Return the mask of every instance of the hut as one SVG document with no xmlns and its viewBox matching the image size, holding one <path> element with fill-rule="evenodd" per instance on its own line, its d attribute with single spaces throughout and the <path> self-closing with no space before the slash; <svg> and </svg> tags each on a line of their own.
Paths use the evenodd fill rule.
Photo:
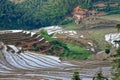
<svg viewBox="0 0 120 80">
<path fill-rule="evenodd" d="M 86 18 L 92 16 L 96 16 L 97 14 L 98 13 L 94 10 L 91 10 L 83 9 L 78 6 L 77 7 L 73 9 L 73 14 L 72 12 L 73 17 L 75 20 L 75 24 L 80 24 L 84 18 Z"/>
</svg>

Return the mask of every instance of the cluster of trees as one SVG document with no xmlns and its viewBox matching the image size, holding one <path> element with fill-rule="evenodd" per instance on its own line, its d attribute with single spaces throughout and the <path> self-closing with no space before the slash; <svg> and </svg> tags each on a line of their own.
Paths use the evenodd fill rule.
<svg viewBox="0 0 120 80">
<path fill-rule="evenodd" d="M 64 24 L 66 20 L 64 20 L 67 14 L 68 15 L 69 15 L 75 6 L 80 5 L 82 6 L 80 7 L 87 8 L 91 8 L 92 2 L 95 0 L 71 0 L 73 1 L 67 0 L 25 0 L 24 2 L 18 3 L 17 4 L 13 2 L 12 2 L 9 0 L 0 0 L 0 29 L 33 29 L 42 27 L 52 25 Z"/>
<path fill-rule="evenodd" d="M 42 27 L 47 26 L 53 25 L 66 24 L 72 21 L 71 19 L 66 19 L 66 16 L 71 14 L 72 11 L 74 7 L 78 6 L 79 5 L 83 8 L 93 9 L 93 3 L 97 2 L 99 0 L 71 0 L 73 1 L 67 0 L 24 0 L 24 1 L 20 3 L 16 3 L 12 2 L 9 0 L 0 0 L 0 29 L 33 29 Z M 100 0 L 102 1 L 104 0 Z"/>
<path fill-rule="evenodd" d="M 56 25 L 61 21 L 63 20 L 66 15 L 70 13 L 70 12 L 73 8 L 74 6 L 78 5 L 78 0 L 71 1 L 69 0 L 27 0 L 24 2 L 17 4 L 14 3 L 8 0 L 0 0 L 0 28 L 3 29 L 29 29 L 38 28 L 43 26 Z"/>
</svg>

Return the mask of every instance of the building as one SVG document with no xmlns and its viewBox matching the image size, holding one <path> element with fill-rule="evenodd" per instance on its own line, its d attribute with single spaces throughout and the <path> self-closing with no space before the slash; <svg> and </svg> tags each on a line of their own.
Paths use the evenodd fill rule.
<svg viewBox="0 0 120 80">
<path fill-rule="evenodd" d="M 91 10 L 83 9 L 78 6 L 73 9 L 73 14 L 72 12 L 73 17 L 75 20 L 75 24 L 80 24 L 82 21 L 84 19 L 91 16 L 96 16 L 97 14 L 98 13 L 94 10 Z"/>
</svg>

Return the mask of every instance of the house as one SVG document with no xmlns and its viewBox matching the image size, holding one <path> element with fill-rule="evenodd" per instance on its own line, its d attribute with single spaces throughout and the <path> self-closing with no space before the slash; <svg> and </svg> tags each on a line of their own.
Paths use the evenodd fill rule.
<svg viewBox="0 0 120 80">
<path fill-rule="evenodd" d="M 75 18 L 75 23 L 78 24 L 80 24 L 84 18 L 86 18 L 92 16 L 96 16 L 97 14 L 98 13 L 94 10 L 91 10 L 83 9 L 78 6 L 77 7 L 73 9 L 73 13 L 72 13 L 74 20 Z"/>
</svg>

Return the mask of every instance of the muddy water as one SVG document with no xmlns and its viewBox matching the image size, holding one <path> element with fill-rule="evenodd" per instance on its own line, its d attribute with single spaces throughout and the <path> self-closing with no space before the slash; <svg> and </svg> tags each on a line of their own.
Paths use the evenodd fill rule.
<svg viewBox="0 0 120 80">
<path fill-rule="evenodd" d="M 33 70 L 13 70 L 13 69 L 11 70 L 3 64 L 1 62 L 0 65 L 0 80 L 53 80 L 57 79 L 64 80 L 71 80 L 72 75 L 75 70 L 76 72 L 76 70 L 80 72 L 80 76 L 82 79 L 83 80 L 92 80 L 92 77 L 95 76 L 96 72 L 100 70 L 98 69 L 101 68 L 103 72 L 104 76 L 108 77 L 109 79 L 110 77 L 111 70 L 110 63 L 107 61 L 72 61 L 68 60 L 70 61 L 64 61 L 64 63 L 70 63 L 76 66 L 70 66 L 58 68 L 52 68 Z"/>
</svg>

